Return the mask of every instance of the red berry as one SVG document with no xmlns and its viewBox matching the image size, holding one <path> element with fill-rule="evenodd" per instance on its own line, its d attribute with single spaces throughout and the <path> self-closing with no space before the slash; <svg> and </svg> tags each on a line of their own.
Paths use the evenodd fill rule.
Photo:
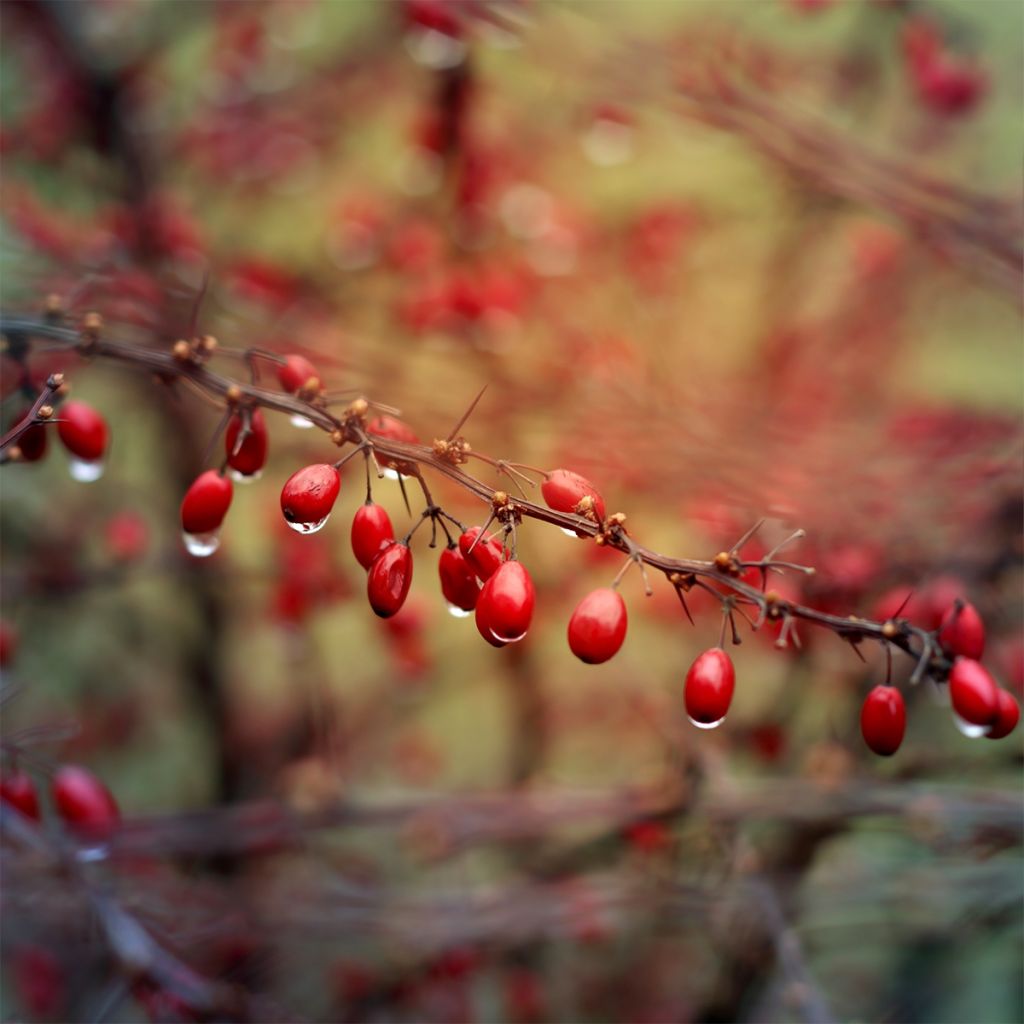
<svg viewBox="0 0 1024 1024">
<path fill-rule="evenodd" d="M 0 798 L 15 808 L 27 817 L 37 821 L 41 818 L 37 790 L 30 776 L 22 771 L 16 771 L 0 779 Z"/>
<path fill-rule="evenodd" d="M 389 415 L 381 415 L 368 423 L 367 432 L 373 436 L 409 444 L 419 444 L 419 438 L 409 426 L 401 421 Z M 380 464 L 387 469 L 407 475 L 413 472 L 414 466 L 408 462 L 379 456 Z"/>
<path fill-rule="evenodd" d="M 412 578 L 413 566 L 411 551 L 405 543 L 398 542 L 392 544 L 380 553 L 369 569 L 367 591 L 369 602 L 374 612 L 382 618 L 387 618 L 397 613 L 404 603 L 408 594 Z"/>
<path fill-rule="evenodd" d="M 486 582 L 490 578 L 503 562 L 503 552 L 500 540 L 493 536 L 482 539 L 478 542 L 477 538 L 481 532 L 481 527 L 474 526 L 464 532 L 459 539 L 459 549 L 465 559 L 482 582 Z"/>
<path fill-rule="evenodd" d="M 239 439 L 242 433 L 244 418 L 242 414 L 237 413 L 230 418 L 225 437 L 225 447 L 227 458 L 227 465 L 241 477 L 253 477 L 260 473 L 266 463 L 268 446 L 268 434 L 266 424 L 261 410 L 253 409 L 249 417 L 249 430 L 239 446 Z"/>
<path fill-rule="evenodd" d="M 62 442 L 71 454 L 87 462 L 93 462 L 101 460 L 108 446 L 109 434 L 106 422 L 100 414 L 84 402 L 71 400 L 61 406 L 58 415 L 58 434 Z"/>
<path fill-rule="evenodd" d="M 610 588 L 600 588 L 585 596 L 575 609 L 568 625 L 568 642 L 573 653 L 585 663 L 594 664 L 605 662 L 617 653 L 623 643 L 627 628 L 627 613 L 624 601 L 618 592 Z"/>
<path fill-rule="evenodd" d="M 480 600 L 478 594 L 478 599 L 475 611 L 475 623 L 479 633 L 491 646 L 498 648 L 506 647 L 506 641 L 498 638 L 491 629 L 489 614 L 489 605 Z"/>
<path fill-rule="evenodd" d="M 1019 722 L 1020 710 L 1018 703 L 1014 696 L 1006 690 L 998 689 L 998 705 L 997 716 L 990 730 L 987 734 L 987 738 L 995 740 L 1003 738 L 1013 732 Z"/>
<path fill-rule="evenodd" d="M 210 533 L 219 529 L 232 502 L 233 488 L 231 481 L 214 470 L 207 470 L 195 480 L 186 493 L 181 505 L 181 521 L 183 530 L 186 534 L 195 535 Z"/>
<path fill-rule="evenodd" d="M 688 671 L 684 686 L 684 702 L 687 713 L 691 721 L 698 726 L 709 727 L 720 724 L 727 714 L 733 695 L 735 683 L 734 667 L 728 654 L 721 647 L 714 647 L 699 655 Z"/>
<path fill-rule="evenodd" d="M 949 679 L 949 694 L 954 712 L 962 719 L 971 725 L 989 725 L 995 720 L 999 712 L 999 688 L 986 669 L 977 660 L 960 657 L 955 660 Z"/>
<path fill-rule="evenodd" d="M 53 777 L 51 791 L 57 812 L 66 824 L 91 831 L 107 831 L 120 821 L 119 809 L 114 798 L 106 786 L 89 771 L 79 766 L 67 765 L 60 768 Z"/>
<path fill-rule="evenodd" d="M 351 545 L 356 558 L 363 568 L 369 570 L 378 554 L 394 541 L 394 533 L 391 521 L 385 509 L 381 506 L 372 502 L 367 502 L 360 507 L 355 514 L 351 530 Z"/>
<path fill-rule="evenodd" d="M 477 606 L 478 626 L 483 623 L 495 639 L 505 643 L 514 643 L 524 638 L 530 625 L 535 603 L 535 594 L 533 582 L 526 568 L 518 561 L 508 561 L 501 564 L 484 585 L 480 593 Z"/>
<path fill-rule="evenodd" d="M 906 724 L 906 714 L 903 696 L 894 686 L 878 685 L 873 688 L 867 696 L 862 706 L 860 722 L 863 737 L 870 750 L 882 756 L 890 756 L 898 750 L 905 734 Z"/>
<path fill-rule="evenodd" d="M 976 660 L 980 660 L 984 651 L 985 637 L 984 625 L 978 613 L 971 603 L 956 601 L 944 614 L 938 634 L 938 640 L 944 652 L 951 657 L 959 656 Z"/>
<path fill-rule="evenodd" d="M 453 546 L 442 551 L 439 561 L 439 574 L 443 596 L 448 603 L 455 608 L 467 612 L 474 610 L 477 605 L 480 589 L 476 574 L 459 549 Z"/>
<path fill-rule="evenodd" d="M 37 423 L 32 425 L 20 435 L 17 441 L 17 446 L 20 451 L 22 460 L 28 462 L 34 462 L 43 458 L 46 453 L 48 441 L 46 428 L 41 424 Z M 29 412 L 30 408 L 24 408 L 14 419 L 13 424 L 20 423 Z"/>
<path fill-rule="evenodd" d="M 279 365 L 277 371 L 278 380 L 283 390 L 292 394 L 304 389 L 319 390 L 321 386 L 319 374 L 317 370 L 311 362 L 302 355 L 292 355 L 284 356 L 284 363 Z"/>
<path fill-rule="evenodd" d="M 540 487 L 546 504 L 554 510 L 567 513 L 577 512 L 580 503 L 585 497 L 593 501 L 593 510 L 598 520 L 603 520 L 605 516 L 605 506 L 603 498 L 591 482 L 582 476 L 572 471 L 564 469 L 556 469 L 550 473 Z"/>
<path fill-rule="evenodd" d="M 330 514 L 340 489 L 340 474 L 331 464 L 312 464 L 294 473 L 285 484 L 281 493 L 281 506 L 286 522 L 299 532 L 307 533 L 314 532 L 322 527 Z"/>
</svg>

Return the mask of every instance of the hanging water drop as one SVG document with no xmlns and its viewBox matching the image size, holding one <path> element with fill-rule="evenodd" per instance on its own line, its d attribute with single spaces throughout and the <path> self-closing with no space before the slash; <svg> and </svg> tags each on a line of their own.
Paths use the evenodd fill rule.
<svg viewBox="0 0 1024 1024">
<path fill-rule="evenodd" d="M 291 424 L 296 428 L 305 429 L 311 429 L 315 424 L 307 417 L 300 415 L 293 415 L 290 419 Z"/>
<path fill-rule="evenodd" d="M 965 736 L 972 739 L 985 737 L 992 729 L 992 723 L 980 725 L 966 721 L 954 712 L 953 719 L 957 729 Z"/>
<path fill-rule="evenodd" d="M 207 557 L 213 554 L 220 547 L 220 529 L 212 531 L 193 534 L 183 532 L 182 536 L 184 544 L 188 553 L 196 557 Z"/>
<path fill-rule="evenodd" d="M 244 485 L 252 483 L 261 479 L 264 471 L 260 470 L 252 474 L 245 474 L 229 467 L 228 472 L 228 476 L 236 483 Z"/>
<path fill-rule="evenodd" d="M 473 610 L 466 610 L 450 602 L 447 602 L 447 609 L 449 614 L 458 619 L 466 618 L 473 615 Z"/>
<path fill-rule="evenodd" d="M 560 527 L 561 532 L 568 537 L 573 538 L 579 537 L 575 530 Z"/>
<path fill-rule="evenodd" d="M 527 634 L 527 630 L 514 637 L 509 637 L 500 635 L 492 629 L 490 632 L 494 639 L 503 644 L 511 644 L 519 642 L 523 640 Z"/>
<path fill-rule="evenodd" d="M 286 519 L 287 525 L 293 530 L 301 534 L 306 535 L 312 534 L 317 532 L 325 526 L 331 516 L 329 515 L 318 521 L 306 522 L 293 522 Z"/>
<path fill-rule="evenodd" d="M 104 460 L 88 460 L 72 457 L 69 463 L 69 472 L 74 481 L 86 483 L 97 481 L 103 474 L 105 466 Z"/>
<path fill-rule="evenodd" d="M 713 722 L 702 722 L 698 721 L 692 717 L 687 716 L 689 721 L 696 727 L 703 730 L 709 730 L 714 729 L 722 725 L 725 720 L 725 716 L 724 716 Z"/>
</svg>

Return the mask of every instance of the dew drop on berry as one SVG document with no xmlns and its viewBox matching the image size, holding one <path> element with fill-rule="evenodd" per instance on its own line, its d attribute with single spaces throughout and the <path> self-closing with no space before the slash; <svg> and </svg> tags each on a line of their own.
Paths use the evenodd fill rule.
<svg viewBox="0 0 1024 1024">
<path fill-rule="evenodd" d="M 687 717 L 690 722 L 696 727 L 703 730 L 712 730 L 722 725 L 725 721 L 725 716 L 713 722 L 701 722 L 688 715 Z"/>
<path fill-rule="evenodd" d="M 516 636 L 510 637 L 500 635 L 492 629 L 490 632 L 494 639 L 504 645 L 516 643 L 522 641 L 527 634 L 527 630 Z"/>
<path fill-rule="evenodd" d="M 458 619 L 466 618 L 474 614 L 474 610 L 466 610 L 450 602 L 447 602 L 447 609 L 450 615 Z"/>
<path fill-rule="evenodd" d="M 568 537 L 576 539 L 578 535 L 575 530 L 560 527 L 561 532 Z"/>
<path fill-rule="evenodd" d="M 187 552 L 195 557 L 209 557 L 217 551 L 220 545 L 220 529 L 196 534 L 182 532 L 183 541 Z"/>
<path fill-rule="evenodd" d="M 954 712 L 952 716 L 956 727 L 965 737 L 973 739 L 985 737 L 992 729 L 992 724 L 976 724 L 966 721 Z"/>
<path fill-rule="evenodd" d="M 105 466 L 104 460 L 84 460 L 73 456 L 69 461 L 69 471 L 73 480 L 84 483 L 93 482 L 99 479 L 103 474 Z"/>
<path fill-rule="evenodd" d="M 308 417 L 301 415 L 293 415 L 290 419 L 291 424 L 295 427 L 301 429 L 309 429 L 315 425 Z"/>
<path fill-rule="evenodd" d="M 227 471 L 230 478 L 233 482 L 244 485 L 252 483 L 261 479 L 263 475 L 263 470 L 259 470 L 252 474 L 244 474 L 233 468 L 229 467 Z"/>
<path fill-rule="evenodd" d="M 293 530 L 303 535 L 307 535 L 315 533 L 321 530 L 327 523 L 331 515 L 329 514 L 318 521 L 308 522 L 294 522 L 286 518 L 285 520 L 288 526 Z"/>
</svg>

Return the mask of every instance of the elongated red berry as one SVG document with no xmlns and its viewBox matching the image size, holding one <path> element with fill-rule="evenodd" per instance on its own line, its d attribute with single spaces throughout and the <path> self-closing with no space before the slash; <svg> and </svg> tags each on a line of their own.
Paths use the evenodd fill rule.
<svg viewBox="0 0 1024 1024">
<path fill-rule="evenodd" d="M 498 638 L 492 630 L 489 615 L 490 605 L 479 600 L 479 594 L 475 610 L 475 624 L 480 635 L 493 647 L 501 648 L 507 645 L 506 641 Z"/>
<path fill-rule="evenodd" d="M 530 574 L 519 561 L 508 561 L 501 564 L 484 585 L 478 598 L 477 609 L 478 619 L 484 622 L 494 638 L 504 643 L 517 642 L 525 637 L 531 621 L 535 603 L 535 590 Z"/>
<path fill-rule="evenodd" d="M 211 533 L 219 529 L 231 504 L 233 493 L 231 481 L 214 470 L 208 470 L 200 475 L 187 490 L 181 505 L 181 522 L 184 533 L 194 535 Z"/>
<path fill-rule="evenodd" d="M 415 432 L 405 423 L 389 415 L 380 415 L 367 424 L 367 431 L 370 435 L 403 443 L 418 444 L 419 439 Z M 407 461 L 392 459 L 387 457 L 382 454 L 378 454 L 378 460 L 384 468 L 394 473 L 401 473 L 409 476 L 414 470 L 414 465 Z"/>
<path fill-rule="evenodd" d="M 114 797 L 103 783 L 85 768 L 73 765 L 65 765 L 58 770 L 52 779 L 51 790 L 56 810 L 63 821 L 74 828 L 94 832 L 104 832 L 115 826 L 120 821 L 120 813 Z"/>
<path fill-rule="evenodd" d="M 231 417 L 225 434 L 225 446 L 228 466 L 240 477 L 256 477 L 262 470 L 266 462 L 268 449 L 268 433 L 264 417 L 260 409 L 253 409 L 249 416 L 249 429 L 242 440 L 244 418 L 242 414 L 237 413 Z"/>
<path fill-rule="evenodd" d="M 592 510 L 598 520 L 603 520 L 605 516 L 605 504 L 601 495 L 591 482 L 579 474 L 567 469 L 556 469 L 550 473 L 541 486 L 542 496 L 551 509 L 562 512 L 583 514 L 579 504 L 586 498 L 590 499 Z"/>
<path fill-rule="evenodd" d="M 997 716 L 990 730 L 986 735 L 990 739 L 1001 739 L 1013 732 L 1020 720 L 1020 707 L 1014 696 L 1006 690 L 1000 688 L 998 692 L 998 703 Z"/>
<path fill-rule="evenodd" d="M 36 821 L 40 820 L 40 812 L 38 794 L 34 783 L 29 775 L 23 771 L 18 770 L 0 779 L 0 799 L 14 807 L 25 816 Z"/>
<path fill-rule="evenodd" d="M 372 502 L 368 502 L 359 507 L 354 516 L 351 531 L 351 543 L 353 552 L 357 560 L 363 568 L 369 570 L 378 554 L 394 540 L 393 527 L 387 512 L 382 506 Z"/>
<path fill-rule="evenodd" d="M 298 532 L 307 533 L 317 532 L 326 523 L 340 490 L 340 474 L 331 464 L 312 464 L 294 473 L 285 484 L 281 493 L 281 506 L 285 521 Z"/>
<path fill-rule="evenodd" d="M 446 547 L 441 554 L 438 568 L 443 596 L 450 606 L 467 613 L 475 609 L 478 601 L 480 589 L 476 573 L 467 561 L 458 547 Z"/>
<path fill-rule="evenodd" d="M 503 557 L 502 545 L 499 539 L 493 536 L 477 540 L 481 532 L 481 527 L 474 526 L 464 532 L 459 539 L 459 549 L 463 556 L 481 581 L 486 582 L 502 563 Z"/>
<path fill-rule="evenodd" d="M 906 723 L 905 703 L 902 694 L 895 687 L 884 685 L 877 685 L 869 692 L 862 706 L 860 721 L 862 735 L 869 748 L 875 753 L 882 756 L 890 756 L 898 750 L 905 735 Z"/>
<path fill-rule="evenodd" d="M 83 402 L 71 400 L 65 403 L 60 408 L 58 414 L 58 435 L 64 445 L 71 454 L 86 462 L 94 462 L 102 459 L 107 449 L 109 434 L 107 425 L 103 417 L 90 406 Z"/>
<path fill-rule="evenodd" d="M 27 428 L 19 437 L 17 441 L 17 446 L 20 451 L 22 460 L 26 462 L 33 462 L 41 460 L 46 454 L 48 440 L 46 427 L 39 423 L 35 423 Z M 30 408 L 24 408 L 14 419 L 12 425 L 22 422 L 29 412 Z"/>
<path fill-rule="evenodd" d="M 284 357 L 284 362 L 278 365 L 277 374 L 279 383 L 284 391 L 293 394 L 304 389 L 315 391 L 319 390 L 321 386 L 320 376 L 314 365 L 304 356 L 293 354 Z"/>
<path fill-rule="evenodd" d="M 938 634 L 938 640 L 944 652 L 951 657 L 959 656 L 976 660 L 980 660 L 984 651 L 985 637 L 984 625 L 978 613 L 972 604 L 965 602 L 956 602 L 944 613 Z"/>
<path fill-rule="evenodd" d="M 977 660 L 960 657 L 955 660 L 949 678 L 949 695 L 954 712 L 966 722 L 972 725 L 987 726 L 994 722 L 999 712 L 999 688 L 987 670 Z"/>
<path fill-rule="evenodd" d="M 413 571 L 413 563 L 411 551 L 405 543 L 397 542 L 387 547 L 378 556 L 369 569 L 367 588 L 368 600 L 374 612 L 382 618 L 387 618 L 397 613 L 405 602 L 411 583 Z"/>
<path fill-rule="evenodd" d="M 593 591 L 582 599 L 572 614 L 568 626 L 568 642 L 573 653 L 585 663 L 594 664 L 605 662 L 615 655 L 621 647 L 627 631 L 627 613 L 624 600 L 616 590 L 609 588 L 602 588 Z"/>
<path fill-rule="evenodd" d="M 720 724 L 729 710 L 735 687 L 735 674 L 733 664 L 728 654 L 721 647 L 712 647 L 698 656 L 689 669 L 684 683 L 684 701 L 687 714 L 694 725 L 704 728 L 709 728 Z"/>
</svg>

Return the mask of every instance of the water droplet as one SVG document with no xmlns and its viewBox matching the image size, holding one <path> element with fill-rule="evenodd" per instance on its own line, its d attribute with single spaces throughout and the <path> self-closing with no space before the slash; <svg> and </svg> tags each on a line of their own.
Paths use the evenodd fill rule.
<svg viewBox="0 0 1024 1024">
<path fill-rule="evenodd" d="M 230 467 L 228 473 L 229 477 L 236 483 L 243 485 L 249 484 L 260 480 L 264 472 L 260 470 L 253 474 L 244 474 Z"/>
<path fill-rule="evenodd" d="M 397 481 L 401 479 L 408 479 L 394 469 L 389 467 L 382 467 L 382 476 L 386 479 L 393 481 Z"/>
<path fill-rule="evenodd" d="M 417 63 L 435 70 L 444 70 L 456 67 L 465 59 L 466 47 L 463 42 L 435 29 L 407 32 L 405 39 L 406 48 L 410 55 Z"/>
<path fill-rule="evenodd" d="M 687 716 L 690 722 L 696 727 L 702 730 L 709 730 L 714 729 L 723 724 L 725 720 L 725 716 L 724 716 L 716 721 L 708 723 L 706 722 L 700 722 L 689 716 Z"/>
<path fill-rule="evenodd" d="M 316 533 L 324 527 L 331 516 L 329 515 L 318 521 L 312 522 L 294 522 L 286 520 L 288 526 L 295 531 L 301 534 L 306 535 Z"/>
<path fill-rule="evenodd" d="M 75 859 L 81 863 L 93 863 L 107 859 L 109 855 L 109 848 L 105 845 L 81 848 L 75 852 Z"/>
<path fill-rule="evenodd" d="M 571 538 L 577 538 L 577 534 L 575 530 L 563 528 L 559 528 L 565 535 Z"/>
<path fill-rule="evenodd" d="M 70 475 L 75 481 L 84 483 L 97 481 L 103 474 L 106 465 L 102 459 L 90 461 L 75 458 L 71 458 L 69 466 Z"/>
<path fill-rule="evenodd" d="M 291 424 L 295 427 L 302 429 L 307 429 L 311 428 L 315 425 L 311 420 L 304 416 L 297 415 L 293 415 L 290 419 Z"/>
<path fill-rule="evenodd" d="M 971 739 L 985 737 L 991 730 L 993 725 L 978 725 L 969 722 L 962 718 L 954 712 L 953 719 L 957 729 L 965 736 Z"/>
<path fill-rule="evenodd" d="M 504 644 L 510 644 L 519 642 L 524 639 L 527 634 L 526 631 L 515 637 L 508 637 L 500 635 L 492 629 L 491 634 L 494 638 Z"/>
<path fill-rule="evenodd" d="M 213 554 L 220 546 L 220 529 L 208 532 L 196 534 L 184 532 L 182 536 L 186 549 L 190 554 L 196 557 L 207 557 Z"/>
<path fill-rule="evenodd" d="M 459 619 L 468 617 L 472 615 L 474 611 L 463 609 L 449 602 L 447 605 L 447 609 L 450 615 Z"/>
</svg>

